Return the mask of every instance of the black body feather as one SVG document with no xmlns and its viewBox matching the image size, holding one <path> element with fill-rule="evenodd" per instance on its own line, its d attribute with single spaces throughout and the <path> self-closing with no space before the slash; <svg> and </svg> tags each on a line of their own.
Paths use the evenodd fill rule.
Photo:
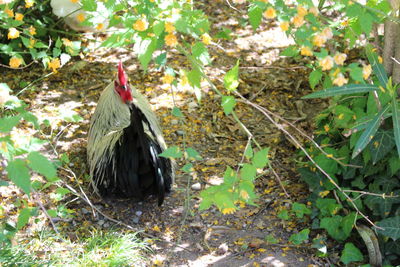
<svg viewBox="0 0 400 267">
<path fill-rule="evenodd" d="M 111 194 L 115 195 L 142 200 L 147 196 L 152 195 L 157 195 L 159 207 L 163 203 L 165 192 L 170 192 L 173 177 L 171 165 L 171 160 L 158 156 L 162 151 L 162 147 L 157 143 L 156 135 L 152 126 L 146 118 L 142 111 L 132 104 L 130 106 L 131 124 L 123 130 L 123 133 L 113 149 L 113 153 L 114 163 L 110 162 L 105 166 L 103 166 L 104 176 L 107 182 L 98 184 L 98 190 L 102 196 Z M 144 124 L 151 131 L 146 134 Z M 93 179 L 96 180 L 96 173 L 96 169 Z"/>
</svg>

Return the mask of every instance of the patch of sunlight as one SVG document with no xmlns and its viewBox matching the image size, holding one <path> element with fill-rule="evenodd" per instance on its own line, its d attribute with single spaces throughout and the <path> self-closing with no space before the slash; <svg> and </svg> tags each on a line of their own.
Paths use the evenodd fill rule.
<svg viewBox="0 0 400 267">
<path fill-rule="evenodd" d="M 39 119 L 40 123 L 47 119 L 51 125 L 54 126 L 65 120 L 68 121 L 74 121 L 78 120 L 77 113 L 75 109 L 82 107 L 82 103 L 74 101 L 69 101 L 59 105 L 51 104 L 53 105 L 46 104 L 43 109 L 39 109 L 35 110 L 35 116 Z"/>
<path fill-rule="evenodd" d="M 267 263 L 269 267 L 270 266 L 277 267 L 282 267 L 286 266 L 286 264 L 272 256 L 270 256 L 263 258 L 261 261 L 261 263 Z"/>
<path fill-rule="evenodd" d="M 194 260 L 188 260 L 188 266 L 191 267 L 201 267 L 208 266 L 212 264 L 218 263 L 218 261 L 222 261 L 227 255 L 219 255 L 221 256 L 211 254 L 207 254 L 207 255 L 200 256 L 200 257 Z"/>
<path fill-rule="evenodd" d="M 235 42 L 239 49 L 244 50 L 259 50 L 261 51 L 267 48 L 271 48 L 286 47 L 295 43 L 292 38 L 286 36 L 286 34 L 278 27 L 275 28 L 272 28 L 266 31 L 263 31 L 256 34 L 251 34 L 247 36 L 240 38 L 235 39 L 234 43 Z"/>
<path fill-rule="evenodd" d="M 165 93 L 151 99 L 150 98 L 150 102 L 152 105 L 154 110 L 159 110 L 157 109 L 165 108 L 172 109 L 174 106 L 174 102 L 172 97 L 169 93 Z M 182 100 L 182 96 L 178 95 L 175 95 L 174 97 L 176 102 L 177 101 Z"/>
<path fill-rule="evenodd" d="M 188 248 L 192 245 L 188 243 L 182 243 L 184 244 L 180 244 L 180 245 L 175 247 L 173 251 L 175 252 L 179 252 L 184 251 L 185 248 Z"/>
</svg>

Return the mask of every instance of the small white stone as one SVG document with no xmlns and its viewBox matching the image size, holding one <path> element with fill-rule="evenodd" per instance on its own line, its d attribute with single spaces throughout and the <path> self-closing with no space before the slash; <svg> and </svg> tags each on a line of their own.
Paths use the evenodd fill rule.
<svg viewBox="0 0 400 267">
<path fill-rule="evenodd" d="M 196 190 L 197 191 L 201 190 L 201 184 L 200 183 L 196 183 L 191 186 L 192 190 Z"/>
</svg>

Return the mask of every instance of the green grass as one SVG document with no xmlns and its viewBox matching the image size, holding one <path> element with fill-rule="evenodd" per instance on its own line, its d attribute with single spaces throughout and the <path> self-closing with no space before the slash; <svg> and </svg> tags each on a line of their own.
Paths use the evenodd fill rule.
<svg viewBox="0 0 400 267">
<path fill-rule="evenodd" d="M 88 266 L 145 266 L 146 259 L 143 256 L 151 251 L 147 244 L 138 237 L 137 233 L 130 233 L 116 232 L 111 230 L 108 232 L 92 232 L 90 237 L 73 242 L 69 241 L 66 242 L 55 239 L 54 233 L 46 232 L 41 232 L 39 236 L 25 241 L 23 245 L 12 246 L 8 244 L 0 243 L 0 267 L 17 266 L 29 267 L 32 266 Z M 42 258 L 35 256 L 41 252 Z"/>
</svg>

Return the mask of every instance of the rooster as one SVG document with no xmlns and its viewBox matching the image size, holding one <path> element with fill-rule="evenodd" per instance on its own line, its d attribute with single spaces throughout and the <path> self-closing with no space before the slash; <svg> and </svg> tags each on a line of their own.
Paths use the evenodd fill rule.
<svg viewBox="0 0 400 267">
<path fill-rule="evenodd" d="M 163 202 L 166 192 L 170 191 L 174 178 L 174 170 L 173 163 L 170 159 L 158 156 L 167 148 L 157 119 L 145 97 L 138 92 L 135 88 L 131 88 L 121 62 L 118 66 L 118 74 L 115 80 L 108 85 L 102 92 L 97 106 L 91 119 L 88 137 L 87 156 L 93 186 L 96 192 L 103 196 L 112 194 L 118 196 L 143 200 L 146 196 L 153 195 L 157 196 L 159 207 Z"/>
</svg>

